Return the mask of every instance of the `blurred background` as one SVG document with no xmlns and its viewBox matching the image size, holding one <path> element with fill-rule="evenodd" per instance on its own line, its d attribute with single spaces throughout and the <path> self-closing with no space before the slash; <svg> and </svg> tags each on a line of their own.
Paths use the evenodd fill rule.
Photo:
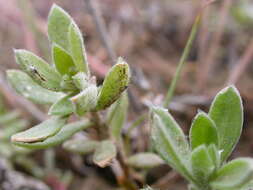
<svg viewBox="0 0 253 190">
<path fill-rule="evenodd" d="M 75 20 L 83 33 L 91 71 L 101 83 L 105 74 L 118 56 L 124 57 L 132 68 L 131 97 L 131 111 L 129 115 L 129 121 L 133 121 L 137 116 L 148 110 L 145 105 L 147 101 L 159 102 L 166 93 L 187 40 L 193 23 L 201 4 L 201 0 L 74 0 L 0 0 L 0 90 L 2 98 L 1 113 L 10 112 L 26 127 L 45 119 L 46 108 L 34 105 L 15 93 L 9 86 L 5 78 L 5 70 L 18 67 L 14 60 L 13 49 L 28 49 L 50 62 L 50 50 L 47 38 L 47 15 L 54 2 L 66 10 Z M 243 134 L 239 144 L 231 157 L 246 156 L 253 156 L 253 92 L 253 0 L 218 0 L 205 9 L 201 25 L 189 57 L 183 71 L 176 89 L 176 93 L 170 106 L 172 113 L 187 133 L 191 122 L 198 108 L 207 111 L 213 96 L 222 88 L 229 84 L 235 84 L 243 98 L 245 110 L 245 120 Z M 109 168 L 100 169 L 92 164 L 89 157 L 83 157 L 64 151 L 61 147 L 57 147 L 53 150 L 37 151 L 27 156 L 16 157 L 9 145 L 7 140 L 0 139 L 0 189 L 7 190 L 25 189 L 42 190 L 50 189 L 57 190 L 77 189 L 82 190 L 102 190 L 117 189 L 114 175 Z M 186 189 L 185 181 L 167 166 L 161 166 L 145 172 L 145 182 L 161 189 Z M 149 143 L 148 123 L 144 121 L 131 133 L 131 141 L 134 151 L 147 151 Z M 0 138 L 6 134 L 5 123 L 0 119 Z"/>
</svg>

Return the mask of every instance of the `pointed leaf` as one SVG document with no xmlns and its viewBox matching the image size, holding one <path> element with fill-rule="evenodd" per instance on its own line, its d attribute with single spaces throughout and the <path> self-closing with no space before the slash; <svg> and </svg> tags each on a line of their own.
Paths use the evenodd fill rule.
<svg viewBox="0 0 253 190">
<path fill-rule="evenodd" d="M 220 169 L 218 171 L 215 178 L 211 181 L 211 185 L 214 189 L 221 190 L 239 189 L 251 181 L 253 176 L 253 160 L 250 158 L 239 158 L 230 162 L 225 165 Z"/>
<path fill-rule="evenodd" d="M 128 158 L 127 163 L 131 166 L 137 168 L 145 169 L 148 168 L 152 168 L 158 166 L 162 164 L 164 164 L 164 162 L 160 157 L 153 153 L 149 153 L 147 152 L 145 153 L 139 153 L 132 156 Z"/>
<path fill-rule="evenodd" d="M 121 58 L 119 58 L 117 64 L 113 66 L 107 74 L 103 83 L 102 87 L 100 91 L 97 105 L 96 110 L 99 110 L 104 109 L 109 106 L 115 101 L 116 101 L 122 92 L 127 88 L 130 78 L 130 73 L 128 64 Z"/>
<path fill-rule="evenodd" d="M 113 158 L 115 158 L 117 151 L 115 146 L 112 142 L 108 140 L 104 140 L 98 145 L 93 156 L 93 159 L 94 163 L 101 167 L 105 167 L 110 164 Z"/>
<path fill-rule="evenodd" d="M 16 61 L 27 74 L 31 77 L 39 84 L 43 87 L 51 90 L 58 91 L 60 90 L 60 87 L 61 77 L 58 72 L 55 71 L 53 67 L 52 67 L 44 61 L 44 60 L 30 52 L 26 50 L 15 50 Z"/>
<path fill-rule="evenodd" d="M 18 142 L 14 142 L 14 144 L 18 146 L 27 148 L 32 149 L 43 149 L 51 147 L 58 145 L 62 143 L 71 137 L 76 133 L 89 127 L 93 124 L 87 120 L 82 120 L 84 121 L 80 121 L 71 123 L 64 125 L 60 131 L 58 133 L 53 136 L 49 137 L 43 141 L 42 142 L 28 143 Z"/>
<path fill-rule="evenodd" d="M 182 175 L 188 179 L 190 179 L 189 168 L 188 164 L 190 156 L 190 151 L 188 143 L 185 136 L 183 132 L 171 115 L 165 109 L 157 107 L 153 107 L 152 110 L 153 114 L 151 126 L 151 137 L 155 148 L 162 158 L 167 162 Z"/>
<path fill-rule="evenodd" d="M 111 106 L 109 110 L 108 115 L 107 123 L 110 129 L 110 132 L 112 136 L 116 139 L 119 139 L 121 135 L 122 126 L 123 127 L 127 116 L 128 106 L 128 98 L 127 93 L 122 93 L 121 97 Z"/>
<path fill-rule="evenodd" d="M 209 113 L 210 118 L 215 122 L 217 128 L 219 139 L 219 149 L 222 150 L 222 161 L 226 160 L 227 158 L 233 150 L 240 137 L 243 123 L 243 108 L 241 98 L 238 91 L 237 90 L 234 86 L 230 86 L 220 91 L 216 96 L 211 106 Z"/>
<path fill-rule="evenodd" d="M 192 125 L 190 131 L 190 140 L 192 149 L 194 149 L 199 146 L 203 144 L 204 144 L 207 146 L 211 144 L 216 144 L 214 145 L 218 146 L 218 136 L 216 127 L 214 122 L 210 119 L 208 115 L 203 112 L 197 114 L 192 123 Z"/>
<path fill-rule="evenodd" d="M 11 141 L 14 142 L 24 142 L 29 143 L 42 141 L 49 137 L 54 135 L 59 132 L 59 131 L 63 126 L 66 120 L 66 118 L 56 117 L 52 117 L 47 120 L 27 130 L 16 134 L 11 137 Z"/>
<path fill-rule="evenodd" d="M 54 42 L 58 44 L 66 50 L 69 50 L 68 37 L 68 33 L 69 27 L 71 23 L 72 19 L 66 11 L 65 11 L 60 7 L 54 4 L 51 9 L 49 14 L 48 21 L 48 33 L 49 39 L 52 43 Z"/>
<path fill-rule="evenodd" d="M 65 74 L 72 75 L 76 73 L 77 72 L 75 66 L 75 65 L 71 56 L 62 48 L 58 45 L 54 43 L 53 42 L 52 49 L 52 55 L 54 63 L 56 67 L 56 68 L 60 74 L 64 75 Z"/>
<path fill-rule="evenodd" d="M 60 99 L 51 106 L 48 113 L 50 115 L 58 115 L 62 116 L 69 115 L 72 113 L 73 113 L 74 109 L 73 105 L 69 98 L 72 96 L 68 95 Z"/>
<path fill-rule="evenodd" d="M 69 140 L 64 143 L 63 146 L 65 149 L 71 152 L 78 153 L 83 155 L 88 154 L 95 151 L 96 148 L 99 144 L 99 142 L 97 141 L 85 139 L 72 139 L 74 140 Z"/>
<path fill-rule="evenodd" d="M 193 150 L 191 157 L 192 172 L 195 179 L 200 182 L 202 186 L 205 186 L 208 182 L 208 180 L 210 176 L 213 172 L 215 168 L 215 166 L 213 163 L 213 162 L 208 153 L 207 148 L 205 145 L 201 145 L 199 146 Z"/>
<path fill-rule="evenodd" d="M 97 88 L 95 85 L 91 85 L 77 95 L 71 98 L 71 100 L 74 106 L 75 112 L 76 113 L 80 116 L 81 116 L 87 112 L 88 111 L 90 111 L 94 109 L 96 105 L 97 101 Z"/>
<path fill-rule="evenodd" d="M 69 28 L 69 32 L 68 37 L 69 41 L 70 49 L 71 54 L 77 69 L 79 71 L 86 72 L 84 73 L 89 74 L 89 71 L 87 59 L 85 49 L 82 35 L 80 30 L 77 25 L 73 22 L 72 22 Z"/>
<path fill-rule="evenodd" d="M 7 73 L 7 78 L 9 82 L 10 82 L 12 86 L 18 93 L 35 103 L 42 104 L 51 104 L 55 102 L 64 95 L 64 94 L 60 92 L 56 92 L 48 90 L 40 86 L 35 82 L 34 82 L 32 78 L 25 73 L 21 71 L 17 70 L 8 70 Z"/>
</svg>

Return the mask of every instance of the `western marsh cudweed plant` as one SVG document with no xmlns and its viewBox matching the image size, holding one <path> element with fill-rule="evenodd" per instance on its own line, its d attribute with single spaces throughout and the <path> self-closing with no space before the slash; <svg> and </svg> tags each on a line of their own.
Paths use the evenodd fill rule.
<svg viewBox="0 0 253 190">
<path fill-rule="evenodd" d="M 106 125 L 110 126 L 109 132 L 105 131 L 106 134 L 100 135 L 99 141 L 88 140 L 82 143 L 87 147 L 81 147 L 83 152 L 90 152 L 94 151 L 94 162 L 101 167 L 105 167 L 116 155 L 116 149 L 115 142 L 118 138 L 125 118 L 128 102 L 127 95 L 123 92 L 128 86 L 130 75 L 128 64 L 120 57 L 116 63 L 108 72 L 102 85 L 97 86 L 95 77 L 90 74 L 88 63 L 83 42 L 83 38 L 79 29 L 72 18 L 61 8 L 55 4 L 51 9 L 48 19 L 48 36 L 51 43 L 52 60 L 53 64 L 49 64 L 41 58 L 26 50 L 14 50 L 17 64 L 19 64 L 22 70 L 7 70 L 7 76 L 8 80 L 18 93 L 35 103 L 51 105 L 48 113 L 49 119 L 27 130 L 13 135 L 10 139 L 15 145 L 31 149 L 37 149 L 48 148 L 59 144 L 65 141 L 78 131 L 83 130 L 91 126 L 95 126 L 101 124 L 97 112 L 106 108 L 115 103 L 109 110 Z M 67 124 L 67 119 L 73 114 L 82 116 L 90 114 L 95 116 L 94 120 L 85 119 Z M 69 142 L 65 144 L 66 148 L 73 149 L 73 144 L 78 147 L 78 142 Z"/>
<path fill-rule="evenodd" d="M 199 110 L 192 123 L 189 134 L 189 142 L 177 123 L 167 110 L 161 107 L 152 106 L 151 111 L 152 142 L 155 149 L 164 160 L 173 168 L 189 181 L 189 190 L 248 190 L 252 188 L 253 170 L 253 158 L 239 158 L 226 162 L 238 141 L 241 134 L 243 123 L 243 108 L 240 94 L 234 86 L 230 86 L 218 92 L 212 103 L 208 114 Z"/>
</svg>

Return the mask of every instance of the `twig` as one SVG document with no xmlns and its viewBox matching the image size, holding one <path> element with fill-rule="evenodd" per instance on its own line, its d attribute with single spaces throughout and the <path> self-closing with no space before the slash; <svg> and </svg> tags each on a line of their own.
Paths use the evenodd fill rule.
<svg viewBox="0 0 253 190">
<path fill-rule="evenodd" d="M 188 57 L 194 40 L 196 36 L 197 30 L 199 26 L 201 18 L 201 14 L 202 13 L 198 14 L 196 18 L 192 28 L 191 33 L 188 40 L 182 55 L 179 62 L 174 76 L 171 83 L 164 101 L 164 107 L 168 107 L 170 102 L 172 98 L 173 97 L 177 82 L 181 73 L 183 67 Z"/>
<path fill-rule="evenodd" d="M 18 95 L 8 86 L 6 81 L 3 76 L 3 74 L 4 73 L 0 72 L 0 90 L 3 95 L 4 95 L 6 99 L 9 103 L 11 105 L 14 107 L 16 107 L 18 106 L 22 108 L 22 110 L 25 110 L 35 118 L 39 121 L 44 121 L 47 117 L 43 112 L 39 110 L 36 106 L 27 100 Z"/>
<path fill-rule="evenodd" d="M 237 66 L 236 64 L 229 75 L 229 77 L 227 81 L 227 84 L 235 84 L 246 69 L 249 64 L 251 63 L 253 56 L 253 40 L 252 38 L 251 42 L 246 49 L 245 52 L 239 60 Z"/>
<path fill-rule="evenodd" d="M 155 188 L 159 188 L 166 187 L 168 189 L 170 185 L 172 185 L 174 182 L 176 178 L 177 180 L 180 176 L 177 172 L 173 171 L 170 171 L 170 172 L 160 179 L 154 184 L 151 186 Z"/>
</svg>

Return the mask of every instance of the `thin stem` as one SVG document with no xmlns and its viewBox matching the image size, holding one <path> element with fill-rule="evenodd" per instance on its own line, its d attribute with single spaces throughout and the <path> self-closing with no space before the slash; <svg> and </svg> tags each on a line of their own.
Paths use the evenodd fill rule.
<svg viewBox="0 0 253 190">
<path fill-rule="evenodd" d="M 175 76 L 174 76 L 167 93 L 164 103 L 164 107 L 168 107 L 170 102 L 172 98 L 173 97 L 177 82 L 181 73 L 182 69 L 185 64 L 187 58 L 188 58 L 190 51 L 192 47 L 193 42 L 196 36 L 197 30 L 199 27 L 201 18 L 201 14 L 199 14 L 196 18 L 191 31 L 189 38 L 185 47 L 182 55 L 178 64 L 176 71 Z"/>
</svg>

